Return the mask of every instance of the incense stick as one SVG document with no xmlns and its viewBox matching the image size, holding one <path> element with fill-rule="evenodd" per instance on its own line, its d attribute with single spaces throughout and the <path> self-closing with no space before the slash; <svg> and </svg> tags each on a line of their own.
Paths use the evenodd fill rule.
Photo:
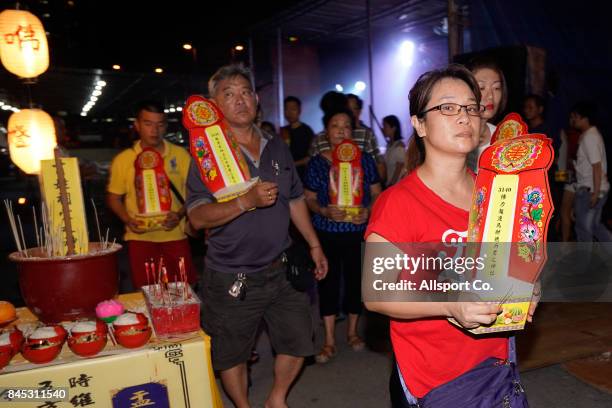
<svg viewBox="0 0 612 408">
<path fill-rule="evenodd" d="M 29 255 L 27 252 L 27 248 L 23 231 L 21 220 L 19 215 L 17 215 L 17 219 L 18 221 L 21 234 L 21 238 L 22 240 L 25 257 L 29 257 Z"/>
<path fill-rule="evenodd" d="M 96 222 L 99 239 L 99 242 L 103 241 L 102 240 L 100 227 L 98 215 L 97 210 L 97 208 L 95 204 L 95 202 L 92 197 L 91 200 L 91 202 L 94 209 L 95 218 Z"/>
<path fill-rule="evenodd" d="M 14 240 L 18 251 L 21 253 L 22 249 L 21 247 L 21 243 L 19 237 L 19 233 L 16 227 L 14 216 L 14 214 L 12 210 L 12 204 L 9 200 L 5 199 L 4 202 L 7 214 L 13 235 Z"/>
<path fill-rule="evenodd" d="M 37 247 L 39 247 L 41 246 L 40 237 L 38 233 L 38 228 L 36 211 L 35 206 L 32 206 L 33 217 L 34 221 L 34 225 L 36 236 Z"/>
</svg>

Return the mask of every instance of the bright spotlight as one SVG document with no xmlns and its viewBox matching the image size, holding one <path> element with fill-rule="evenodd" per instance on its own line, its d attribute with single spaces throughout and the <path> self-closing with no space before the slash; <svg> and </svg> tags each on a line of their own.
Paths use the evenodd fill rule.
<svg viewBox="0 0 612 408">
<path fill-rule="evenodd" d="M 336 91 L 340 92 L 344 92 L 342 91 L 344 90 L 341 84 L 336 84 L 335 87 Z"/>
<path fill-rule="evenodd" d="M 355 91 L 360 92 L 364 91 L 366 89 L 366 85 L 365 82 L 361 81 L 357 81 L 354 86 L 355 90 Z"/>
<path fill-rule="evenodd" d="M 399 50 L 399 57 L 402 63 L 405 67 L 409 67 L 413 64 L 415 44 L 411 41 L 406 40 L 401 43 Z"/>
</svg>

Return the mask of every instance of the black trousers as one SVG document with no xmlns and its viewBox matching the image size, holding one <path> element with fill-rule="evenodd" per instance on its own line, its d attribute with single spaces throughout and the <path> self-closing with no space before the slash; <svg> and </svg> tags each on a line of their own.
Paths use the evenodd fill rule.
<svg viewBox="0 0 612 408">
<path fill-rule="evenodd" d="M 326 278 L 318 282 L 320 312 L 321 316 L 329 316 L 338 314 L 339 308 L 340 284 L 344 283 L 344 312 L 352 314 L 360 314 L 362 310 L 361 293 L 361 245 L 363 238 L 363 232 L 351 232 L 333 233 L 317 231 L 325 254 L 328 260 L 329 268 Z"/>
</svg>

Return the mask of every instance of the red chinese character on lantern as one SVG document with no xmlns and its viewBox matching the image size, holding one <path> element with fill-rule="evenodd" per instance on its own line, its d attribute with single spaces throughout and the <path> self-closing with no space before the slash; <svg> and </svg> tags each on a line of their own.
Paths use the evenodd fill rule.
<svg viewBox="0 0 612 408">
<path fill-rule="evenodd" d="M 36 51 L 38 51 L 40 46 L 40 41 L 35 38 L 35 32 L 31 25 L 23 26 L 19 25 L 15 33 L 5 34 L 5 40 L 7 44 L 14 44 L 17 40 L 20 49 L 24 49 L 23 48 L 24 43 L 31 43 L 31 48 Z"/>
<path fill-rule="evenodd" d="M 17 125 L 14 130 L 8 132 L 9 139 L 14 138 L 15 142 L 14 146 L 17 148 L 27 148 L 29 145 L 30 135 L 27 134 L 25 127 L 21 125 Z"/>
</svg>

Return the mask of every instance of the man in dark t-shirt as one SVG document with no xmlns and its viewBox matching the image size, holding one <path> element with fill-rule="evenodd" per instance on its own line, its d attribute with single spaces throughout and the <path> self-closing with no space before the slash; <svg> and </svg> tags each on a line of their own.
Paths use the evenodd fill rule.
<svg viewBox="0 0 612 408">
<path fill-rule="evenodd" d="M 305 174 L 306 167 L 310 157 L 308 153 L 314 134 L 313 130 L 308 125 L 300 122 L 301 108 L 301 100 L 294 96 L 288 96 L 284 101 L 284 115 L 289 125 L 285 126 L 281 128 L 281 137 L 288 143 L 299 177 L 303 182 Z"/>
<path fill-rule="evenodd" d="M 190 223 L 197 229 L 208 228 L 210 232 L 201 291 L 203 302 L 202 324 L 212 341 L 212 360 L 214 369 L 219 371 L 224 388 L 234 405 L 240 407 L 250 406 L 247 393 L 247 363 L 254 345 L 258 328 L 265 321 L 270 340 L 276 353 L 273 384 L 265 406 L 286 406 L 286 397 L 290 387 L 299 373 L 305 357 L 314 354 L 313 328 L 308 295 L 294 289 L 287 279 L 285 251 L 291 243 L 288 232 L 290 219 L 310 247 L 310 255 L 315 264 L 315 279 L 324 279 L 328 267 L 304 200 L 303 189 L 287 146 L 278 136 L 267 134 L 255 125 L 257 99 L 250 70 L 238 65 L 221 67 L 208 82 L 210 95 L 223 113 L 228 126 L 245 158 L 251 176 L 259 178 L 259 182 L 243 195 L 220 203 L 202 181 L 196 162 L 192 162 L 188 178 L 186 207 Z"/>
</svg>

